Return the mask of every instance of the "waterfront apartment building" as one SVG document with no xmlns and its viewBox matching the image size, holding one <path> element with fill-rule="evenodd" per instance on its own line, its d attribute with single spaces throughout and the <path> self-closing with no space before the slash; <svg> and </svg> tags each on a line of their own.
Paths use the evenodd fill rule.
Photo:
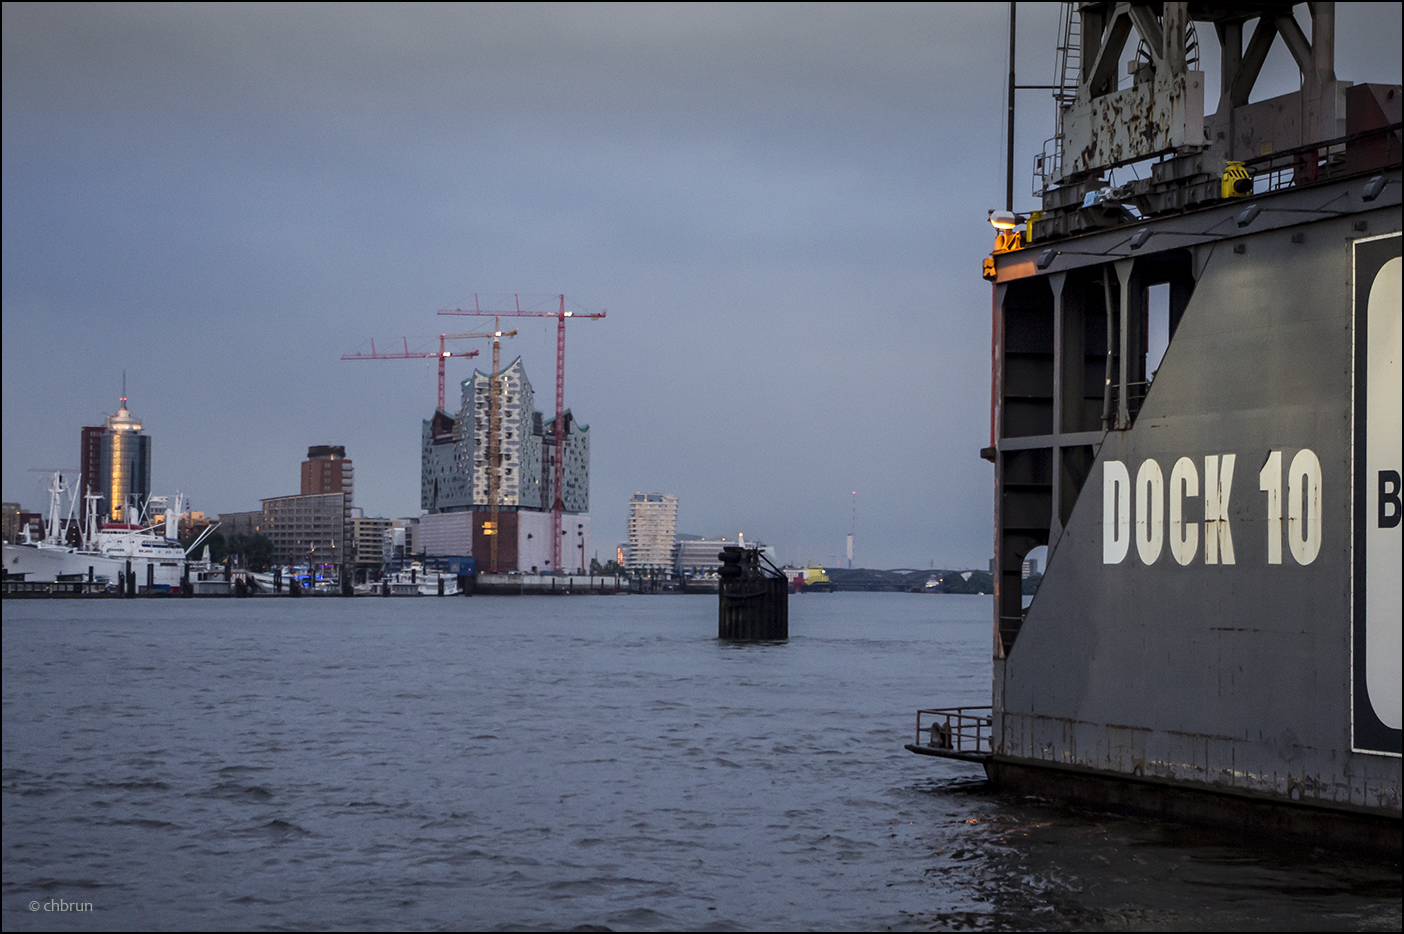
<svg viewBox="0 0 1404 934">
<path fill-rule="evenodd" d="M 671 571 L 674 565 L 673 551 L 675 542 L 678 499 L 675 495 L 637 492 L 631 497 L 627 528 L 628 538 L 624 549 L 625 567 L 631 571 L 654 570 Z"/>
<path fill-rule="evenodd" d="M 334 493 L 285 496 L 262 499 L 262 517 L 260 532 L 272 540 L 274 552 L 273 561 L 279 564 L 311 564 L 339 566 L 354 559 L 350 503 L 348 493 Z"/>
<path fill-rule="evenodd" d="M 311 495 L 333 493 L 346 493 L 348 503 L 354 502 L 354 469 L 352 461 L 346 458 L 344 446 L 318 445 L 309 447 L 307 458 L 301 465 L 301 495 Z"/>
<path fill-rule="evenodd" d="M 352 561 L 358 568 L 379 570 L 385 562 L 384 549 L 385 533 L 393 528 L 396 520 L 382 517 L 366 517 L 353 514 L 358 511 L 354 509 L 351 521 L 351 534 L 353 549 Z"/>
</svg>

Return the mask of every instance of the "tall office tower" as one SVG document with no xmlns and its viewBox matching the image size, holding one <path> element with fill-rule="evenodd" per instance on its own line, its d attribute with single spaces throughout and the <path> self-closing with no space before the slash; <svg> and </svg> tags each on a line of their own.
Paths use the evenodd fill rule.
<svg viewBox="0 0 1404 934">
<path fill-rule="evenodd" d="M 671 569 L 673 562 L 673 547 L 676 534 L 677 496 L 670 494 L 640 493 L 632 495 L 628 520 L 628 540 L 625 549 L 625 566 L 631 570 L 652 568 Z"/>
<path fill-rule="evenodd" d="M 102 469 L 102 438 L 106 431 L 105 425 L 81 427 L 81 435 L 80 480 L 77 489 L 80 504 L 84 502 L 81 498 L 90 492 L 101 494 L 103 485 L 101 481 Z M 99 513 L 105 513 L 104 507 L 99 503 Z M 80 510 L 86 508 L 81 504 Z"/>
<path fill-rule="evenodd" d="M 105 498 L 100 510 L 111 522 L 126 522 L 126 509 L 131 506 L 140 514 L 150 496 L 151 486 L 151 438 L 143 434 L 140 420 L 132 415 L 127 406 L 127 399 L 124 395 L 120 400 L 119 411 L 106 419 L 104 431 L 101 436 L 100 473 L 101 488 L 95 490 Z"/>
<path fill-rule="evenodd" d="M 352 462 L 346 458 L 344 446 L 317 445 L 309 447 L 307 458 L 301 465 L 301 496 L 344 492 L 348 509 L 354 503 L 354 470 Z"/>
</svg>

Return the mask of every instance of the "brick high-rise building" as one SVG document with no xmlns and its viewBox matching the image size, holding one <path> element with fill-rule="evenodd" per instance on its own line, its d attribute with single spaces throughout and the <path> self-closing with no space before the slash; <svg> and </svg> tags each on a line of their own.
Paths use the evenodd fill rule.
<svg viewBox="0 0 1404 934">
<path fill-rule="evenodd" d="M 345 493 L 348 508 L 354 501 L 354 470 L 352 462 L 346 458 L 344 446 L 319 445 L 308 447 L 308 459 L 301 464 L 301 496 L 334 493 Z"/>
</svg>

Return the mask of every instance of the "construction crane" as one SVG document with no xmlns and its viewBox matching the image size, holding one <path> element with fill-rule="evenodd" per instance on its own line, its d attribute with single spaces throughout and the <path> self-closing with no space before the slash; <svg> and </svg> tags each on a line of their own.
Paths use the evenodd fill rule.
<svg viewBox="0 0 1404 934">
<path fill-rule="evenodd" d="M 563 500 L 562 490 L 564 466 L 563 447 L 565 430 L 564 417 L 564 383 L 565 323 L 567 318 L 579 318 L 598 319 L 606 317 L 606 310 L 596 313 L 574 313 L 565 309 L 565 295 L 554 296 L 559 302 L 559 311 L 538 311 L 521 309 L 519 296 L 514 295 L 515 308 L 511 310 L 485 310 L 480 307 L 478 296 L 474 294 L 474 309 L 440 309 L 439 315 L 462 315 L 483 317 L 553 317 L 557 319 L 556 392 L 556 411 L 553 436 L 554 458 L 554 473 L 552 510 L 553 522 L 553 569 L 561 569 L 561 548 Z"/>
<path fill-rule="evenodd" d="M 489 450 L 488 473 L 490 512 L 491 516 L 490 526 L 484 530 L 490 541 L 490 570 L 495 572 L 498 567 L 498 537 L 500 501 L 500 342 L 503 337 L 516 337 L 517 329 L 506 332 L 501 331 L 499 320 L 495 319 L 492 332 L 478 332 L 445 336 L 447 340 L 485 338 L 492 338 L 492 373 L 489 385 Z"/>
<path fill-rule="evenodd" d="M 445 362 L 447 358 L 454 357 L 472 358 L 480 353 L 477 349 L 466 351 L 448 350 L 445 341 L 472 335 L 448 335 L 440 334 L 438 352 L 430 352 L 408 351 L 407 338 L 403 339 L 403 351 L 399 352 L 383 353 L 376 351 L 373 338 L 371 342 L 371 353 L 342 354 L 341 360 L 349 360 L 438 358 L 438 410 L 443 410 L 445 406 Z"/>
</svg>

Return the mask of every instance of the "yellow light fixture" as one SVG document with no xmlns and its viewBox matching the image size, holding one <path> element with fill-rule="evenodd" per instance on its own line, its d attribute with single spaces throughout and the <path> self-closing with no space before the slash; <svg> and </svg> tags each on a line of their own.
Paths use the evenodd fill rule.
<svg viewBox="0 0 1404 934">
<path fill-rule="evenodd" d="M 1013 212 L 1007 211 L 991 211 L 988 217 L 989 223 L 997 229 L 1002 230 L 1011 230 L 1023 223 L 1025 219 Z"/>
</svg>

